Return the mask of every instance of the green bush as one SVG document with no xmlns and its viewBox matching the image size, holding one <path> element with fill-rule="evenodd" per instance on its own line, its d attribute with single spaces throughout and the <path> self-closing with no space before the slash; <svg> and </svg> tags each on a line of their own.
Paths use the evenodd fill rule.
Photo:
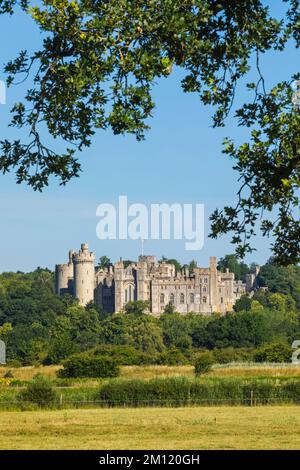
<svg viewBox="0 0 300 470">
<path fill-rule="evenodd" d="M 102 385 L 99 391 L 98 399 L 111 406 L 116 406 L 124 404 L 131 406 L 157 405 L 166 406 L 178 406 L 186 404 L 189 393 L 189 382 L 187 378 L 181 377 L 176 377 L 167 379 L 159 378 L 149 380 L 135 379 L 128 380 L 120 379 L 112 380 Z"/>
<path fill-rule="evenodd" d="M 253 360 L 253 350 L 251 349 L 227 347 L 229 348 L 218 349 L 214 349 L 212 352 L 216 363 L 221 364 L 225 364 L 233 362 L 248 362 L 252 360 Z"/>
<path fill-rule="evenodd" d="M 212 377 L 204 379 L 181 377 L 172 378 L 160 378 L 149 380 L 134 379 L 128 380 L 116 379 L 103 383 L 95 399 L 107 406 L 118 406 L 122 405 L 131 406 L 184 406 L 192 404 L 207 405 L 221 404 L 238 405 L 289 403 L 300 403 L 300 380 L 288 380 L 260 379 L 220 378 Z"/>
<path fill-rule="evenodd" d="M 276 363 L 287 362 L 291 362 L 292 350 L 290 346 L 282 342 L 274 342 L 272 343 L 266 344 L 259 348 L 254 354 L 254 358 L 255 362 L 272 362 Z"/>
<path fill-rule="evenodd" d="M 73 355 L 63 363 L 63 369 L 58 370 L 58 377 L 66 378 L 70 377 L 73 378 L 80 377 L 101 378 L 110 377 L 114 377 L 118 376 L 120 371 L 119 366 L 115 359 L 105 356 L 93 356 L 89 354 L 83 353 L 81 354 Z"/>
<path fill-rule="evenodd" d="M 198 353 L 195 359 L 194 365 L 195 369 L 195 374 L 198 376 L 207 373 L 212 367 L 212 366 L 215 362 L 213 354 L 209 351 L 205 351 L 205 352 Z"/>
<path fill-rule="evenodd" d="M 152 364 L 156 364 L 158 355 L 156 354 L 150 354 L 139 350 L 131 346 L 119 345 L 103 344 L 95 347 L 90 353 L 97 356 L 105 356 L 113 358 L 119 365 L 133 365 Z"/>
<path fill-rule="evenodd" d="M 21 391 L 18 397 L 19 401 L 24 404 L 25 403 L 34 404 L 40 407 L 50 407 L 54 405 L 57 401 L 58 396 L 50 380 L 41 375 L 37 375 L 27 386 L 25 390 Z"/>
<path fill-rule="evenodd" d="M 159 354 L 157 358 L 156 363 L 160 365 L 184 365 L 188 364 L 188 361 L 184 354 L 179 349 L 175 348 L 171 348 Z"/>
</svg>

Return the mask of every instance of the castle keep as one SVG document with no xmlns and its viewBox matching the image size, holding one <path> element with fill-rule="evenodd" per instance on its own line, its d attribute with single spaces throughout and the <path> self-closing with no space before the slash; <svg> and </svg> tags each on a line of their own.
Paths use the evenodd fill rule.
<svg viewBox="0 0 300 470">
<path fill-rule="evenodd" d="M 92 301 L 101 306 L 107 312 L 120 312 L 127 302 L 138 300 L 150 301 L 150 313 L 159 314 L 163 312 L 167 304 L 172 303 L 177 311 L 181 313 L 196 312 L 209 315 L 213 312 L 225 313 L 232 310 L 234 304 L 246 291 L 250 291 L 253 286 L 254 280 L 249 278 L 245 284 L 234 279 L 234 274 L 228 271 L 224 273 L 217 270 L 217 261 L 215 257 L 211 257 L 209 267 L 205 268 L 196 267 L 192 269 L 184 268 L 176 273 L 174 265 L 163 262 L 158 263 L 154 256 L 140 256 L 137 262 L 125 267 L 122 260 L 110 266 L 106 269 L 95 268 L 95 257 L 89 250 L 87 244 L 82 244 L 78 253 L 70 250 L 68 263 L 56 265 L 56 292 L 59 296 L 67 292 L 78 299 L 80 305 L 84 306 Z"/>
</svg>

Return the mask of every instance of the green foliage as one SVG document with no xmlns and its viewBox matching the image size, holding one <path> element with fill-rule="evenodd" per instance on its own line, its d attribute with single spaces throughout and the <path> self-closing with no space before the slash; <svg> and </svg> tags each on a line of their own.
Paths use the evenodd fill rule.
<svg viewBox="0 0 300 470">
<path fill-rule="evenodd" d="M 110 266 L 111 262 L 110 258 L 109 258 L 106 256 L 102 256 L 102 258 L 101 256 L 99 260 L 98 267 L 101 269 L 106 269 Z"/>
<path fill-rule="evenodd" d="M 204 105 L 214 107 L 213 125 L 222 127 L 233 106 L 237 88 L 251 69 L 251 82 L 245 80 L 249 98 L 234 112 L 239 124 L 249 130 L 249 139 L 237 147 L 230 138 L 225 140 L 223 152 L 233 160 L 241 185 L 237 204 L 212 213 L 212 237 L 232 233 L 232 241 L 237 247 L 237 254 L 243 256 L 253 249 L 249 241 L 255 234 L 255 225 L 259 224 L 263 236 L 274 236 L 273 250 L 278 261 L 284 265 L 300 261 L 299 224 L 297 217 L 299 182 L 299 134 L 300 114 L 293 106 L 289 78 L 268 90 L 261 71 L 260 58 L 268 51 L 283 51 L 288 43 L 298 48 L 300 44 L 299 0 L 285 0 L 286 8 L 282 18 L 272 16 L 268 7 L 260 0 L 232 2 L 211 0 L 204 2 L 174 0 L 162 2 L 151 0 L 139 2 L 113 0 L 104 2 L 80 0 L 42 1 L 38 3 L 27 0 L 6 0 L 1 2 L 0 14 L 12 14 L 18 5 L 29 15 L 45 37 L 41 49 L 28 54 L 25 49 L 5 66 L 8 85 L 29 80 L 30 86 L 23 100 L 13 104 L 11 125 L 26 130 L 29 140 L 1 140 L 0 169 L 4 174 L 14 169 L 18 183 L 25 182 L 36 190 L 41 190 L 48 185 L 50 176 L 56 176 L 62 185 L 79 175 L 81 166 L 75 154 L 89 146 L 97 129 L 111 129 L 114 134 L 133 134 L 139 140 L 144 139 L 155 104 L 153 100 L 153 88 L 159 79 L 167 77 L 180 68 L 184 74 L 180 84 L 184 92 L 196 93 Z M 59 136 L 65 143 L 65 147 L 60 154 L 48 148 L 41 138 L 40 129 L 46 127 L 54 140 Z M 264 220 L 259 220 L 264 208 Z"/>
<path fill-rule="evenodd" d="M 104 356 L 93 356 L 86 353 L 81 354 L 74 355 L 70 357 L 70 358 L 63 362 L 63 369 L 58 370 L 58 376 L 63 378 L 72 377 L 70 378 L 83 377 L 100 378 L 111 377 L 115 377 L 119 375 L 119 366 L 117 362 L 112 357 Z"/>
<path fill-rule="evenodd" d="M 192 270 L 196 268 L 197 268 L 197 262 L 196 260 L 192 260 L 189 264 L 189 266 L 188 266 L 190 270 Z"/>
<path fill-rule="evenodd" d="M 173 303 L 172 302 L 168 302 L 165 306 L 164 311 L 165 314 L 174 314 L 175 312 L 175 307 Z"/>
<path fill-rule="evenodd" d="M 131 346 L 121 345 L 106 344 L 102 344 L 97 346 L 89 353 L 99 356 L 111 357 L 113 359 L 120 365 L 133 365 L 152 364 L 157 361 L 158 354 L 146 352 L 142 351 Z"/>
<path fill-rule="evenodd" d="M 215 361 L 212 352 L 208 351 L 198 353 L 195 359 L 194 368 L 195 366 L 195 375 L 198 376 L 202 375 L 210 371 Z"/>
<path fill-rule="evenodd" d="M 189 349 L 193 343 L 189 334 L 190 330 L 188 323 L 182 315 L 178 313 L 172 314 L 164 314 L 160 317 L 159 321 L 162 327 L 163 335 L 164 342 L 167 347 L 174 347 L 183 350 Z"/>
<path fill-rule="evenodd" d="M 163 257 L 159 260 L 160 264 L 162 262 L 164 262 L 168 264 L 173 264 L 175 267 L 175 271 L 178 272 L 182 269 L 182 265 L 178 260 L 174 259 L 169 259 L 164 256 L 161 256 Z"/>
<path fill-rule="evenodd" d="M 156 359 L 157 364 L 174 366 L 177 365 L 184 365 L 189 363 L 189 362 L 188 358 L 184 355 L 182 351 L 176 348 L 170 348 L 160 354 Z"/>
<path fill-rule="evenodd" d="M 125 304 L 124 308 L 124 312 L 125 314 L 142 315 L 148 311 L 150 306 L 149 301 L 143 301 L 139 300 L 137 301 L 131 301 Z"/>
<path fill-rule="evenodd" d="M 256 229 L 258 225 L 263 236 L 272 236 L 274 240 L 272 247 L 277 263 L 284 265 L 299 263 L 300 259 L 300 238 L 299 223 L 297 211 L 299 204 L 299 138 L 300 112 L 293 107 L 292 98 L 291 82 L 283 81 L 267 92 L 264 87 L 260 90 L 254 85 L 256 96 L 254 102 L 244 104 L 237 114 L 240 124 L 247 127 L 251 130 L 249 141 L 241 145 L 235 146 L 232 140 L 227 139 L 224 144 L 224 153 L 230 157 L 235 163 L 234 169 L 238 171 L 240 176 L 241 186 L 237 205 L 230 207 L 226 206 L 223 210 L 217 210 L 211 215 L 213 239 L 220 234 L 233 233 L 232 241 L 237 247 L 237 253 L 241 256 L 254 250 L 249 241 L 256 233 Z M 261 208 L 265 209 L 264 217 L 261 221 Z M 296 27 L 299 34 L 299 20 Z M 299 74 L 292 79 L 299 79 Z"/>
<path fill-rule="evenodd" d="M 216 362 L 241 361 L 249 359 L 247 352 L 259 348 L 266 343 L 280 342 L 289 344 L 300 336 L 300 319 L 298 303 L 298 267 L 277 268 L 270 262 L 261 268 L 259 283 L 268 287 L 270 291 L 257 291 L 252 298 L 243 296 L 236 305 L 235 312 L 222 316 L 215 314 L 208 316 L 191 313 L 184 315 L 171 311 L 163 314 L 158 318 L 144 313 L 145 302 L 133 302 L 127 306 L 127 313 L 118 313 L 102 317 L 92 303 L 84 308 L 64 297 L 57 297 L 53 291 L 53 274 L 47 270 L 38 269 L 32 273 L 5 273 L 0 275 L 0 338 L 6 343 L 8 365 L 59 364 L 72 355 L 87 351 L 99 356 L 111 357 L 120 364 L 192 364 L 196 355 L 199 350 L 208 349 L 213 351 Z M 92 352 L 98 350 L 97 355 Z"/>
<path fill-rule="evenodd" d="M 278 363 L 287 362 L 291 362 L 292 352 L 292 348 L 288 345 L 284 343 L 280 342 L 273 342 L 275 343 L 266 344 L 260 347 L 254 354 L 254 358 L 256 362 L 271 362 Z"/>
<path fill-rule="evenodd" d="M 251 309 L 252 300 L 250 299 L 248 295 L 244 294 L 246 295 L 242 295 L 240 299 L 237 300 L 233 307 L 235 312 L 243 311 L 247 311 Z"/>
<path fill-rule="evenodd" d="M 248 272 L 249 274 L 249 268 L 245 263 L 241 262 L 239 262 L 237 256 L 233 254 L 229 254 L 231 255 L 226 255 L 222 258 L 220 258 L 218 262 L 217 269 L 221 271 L 222 272 L 226 272 L 226 268 L 227 269 L 235 274 L 235 279 L 237 280 L 241 280 L 245 281 L 245 277 Z"/>
<path fill-rule="evenodd" d="M 182 81 L 183 91 L 197 93 L 204 104 L 217 106 L 214 118 L 214 125 L 222 125 L 231 107 L 237 82 L 249 71 L 251 54 L 258 50 L 262 52 L 277 46 L 280 41 L 278 36 L 283 28 L 279 20 L 273 18 L 259 0 L 251 2 L 197 2 L 189 1 L 183 6 L 180 0 L 158 3 L 153 0 L 143 3 L 126 1 L 94 2 L 82 0 L 73 3 L 68 0 L 35 3 L 29 0 L 20 2 L 23 7 L 46 37 L 41 49 L 29 55 L 26 51 L 22 51 L 17 58 L 6 65 L 9 86 L 15 82 L 20 73 L 31 78 L 32 87 L 27 93 L 23 102 L 16 103 L 12 110 L 12 126 L 27 128 L 32 138 L 27 142 L 3 140 L 1 166 L 3 173 L 13 168 L 17 171 L 17 182 L 26 182 L 34 188 L 40 190 L 47 185 L 50 175 L 57 176 L 62 184 L 79 174 L 80 167 L 70 143 L 80 150 L 91 144 L 91 139 L 97 129 L 111 128 L 115 134 L 133 133 L 139 141 L 143 139 L 148 126 L 147 121 L 153 110 L 152 88 L 159 78 L 170 76 L 174 67 L 183 69 L 185 75 Z M 40 137 L 39 130 L 44 123 L 53 138 L 59 136 L 67 142 L 67 149 L 60 155 L 47 148 Z M 0 13 L 12 13 L 17 2 L 13 0 L 7 0 L 0 8 Z M 283 30 L 280 44 L 284 45 Z"/>
<path fill-rule="evenodd" d="M 53 387 L 51 381 L 41 375 L 37 375 L 28 385 L 25 390 L 21 391 L 18 397 L 20 401 L 26 404 L 31 403 L 39 406 L 40 407 L 50 407 L 54 405 L 57 401 L 57 394 Z"/>
<path fill-rule="evenodd" d="M 281 381 L 270 379 L 258 379 L 248 378 L 247 380 L 238 378 L 198 378 L 192 379 L 181 377 L 172 378 L 160 378 L 149 380 L 132 380 L 116 379 L 102 384 L 96 398 L 102 401 L 104 406 L 186 406 L 193 404 L 206 405 L 224 404 L 239 405 L 251 405 L 251 397 L 255 399 L 257 404 L 294 403 L 299 403 L 300 397 L 300 384 L 299 380 L 286 379 Z"/>
<path fill-rule="evenodd" d="M 250 348 L 237 348 L 230 347 L 222 349 L 216 349 L 212 350 L 215 363 L 223 364 L 227 364 L 233 362 L 251 362 L 254 357 L 254 350 Z"/>
<path fill-rule="evenodd" d="M 260 287 L 267 287 L 271 292 L 275 293 L 279 293 L 291 296 L 296 303 L 298 310 L 300 307 L 300 267 L 298 266 L 290 265 L 286 267 L 277 265 L 272 258 L 263 266 L 262 265 L 259 275 L 258 279 Z"/>
</svg>

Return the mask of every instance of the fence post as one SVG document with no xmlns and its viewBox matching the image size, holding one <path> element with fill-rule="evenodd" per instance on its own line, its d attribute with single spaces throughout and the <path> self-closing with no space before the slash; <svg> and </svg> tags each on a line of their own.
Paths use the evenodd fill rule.
<svg viewBox="0 0 300 470">
<path fill-rule="evenodd" d="M 60 398 L 60 408 L 63 408 L 63 394 L 61 391 Z"/>
<path fill-rule="evenodd" d="M 250 397 L 250 405 L 252 408 L 253 404 L 253 390 L 251 390 Z"/>
</svg>

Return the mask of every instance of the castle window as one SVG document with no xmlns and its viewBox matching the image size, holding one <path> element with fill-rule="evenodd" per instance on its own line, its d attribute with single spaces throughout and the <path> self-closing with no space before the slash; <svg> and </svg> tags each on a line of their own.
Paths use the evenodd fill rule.
<svg viewBox="0 0 300 470">
<path fill-rule="evenodd" d="M 195 297 L 193 293 L 191 293 L 190 296 L 190 303 L 194 303 L 195 299 Z"/>
<path fill-rule="evenodd" d="M 223 297 L 221 297 L 221 303 L 223 303 Z"/>
<path fill-rule="evenodd" d="M 203 292 L 206 292 L 207 290 L 205 286 L 203 289 Z"/>
<path fill-rule="evenodd" d="M 208 282 L 207 278 L 204 278 L 204 283 L 207 283 Z"/>
<path fill-rule="evenodd" d="M 184 295 L 182 292 L 180 295 L 180 303 L 183 304 L 185 300 Z"/>
<path fill-rule="evenodd" d="M 174 304 L 174 295 L 172 292 L 170 295 L 170 303 L 173 304 Z"/>
<path fill-rule="evenodd" d="M 207 300 L 206 297 L 203 297 L 203 303 L 206 303 Z"/>
<path fill-rule="evenodd" d="M 163 304 L 164 304 L 164 294 L 161 294 L 160 297 L 160 303 Z"/>
</svg>

